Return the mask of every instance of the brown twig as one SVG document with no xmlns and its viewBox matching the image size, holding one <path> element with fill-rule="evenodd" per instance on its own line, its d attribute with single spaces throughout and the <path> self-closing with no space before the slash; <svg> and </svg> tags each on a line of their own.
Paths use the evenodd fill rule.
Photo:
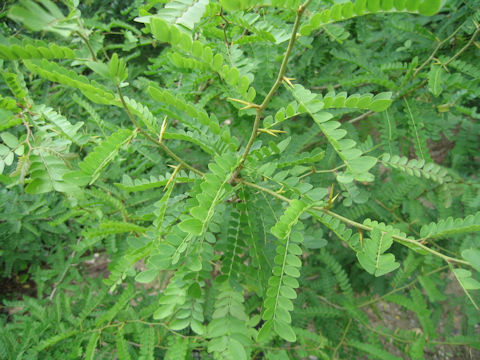
<svg viewBox="0 0 480 360">
<path fill-rule="evenodd" d="M 298 8 L 291 36 L 280 67 L 276 80 L 262 102 L 257 108 L 256 115 L 250 137 L 244 151 L 240 162 L 237 168 L 234 172 L 231 179 L 237 178 L 249 153 L 254 141 L 258 134 L 258 130 L 262 114 L 271 100 L 284 79 L 284 76 L 289 58 L 297 37 L 297 31 L 299 27 L 301 18 L 306 8 L 311 0 L 308 0 Z"/>
</svg>

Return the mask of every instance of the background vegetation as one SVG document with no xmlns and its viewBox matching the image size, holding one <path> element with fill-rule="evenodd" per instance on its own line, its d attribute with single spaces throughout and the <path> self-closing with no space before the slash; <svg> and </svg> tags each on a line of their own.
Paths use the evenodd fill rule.
<svg viewBox="0 0 480 360">
<path fill-rule="evenodd" d="M 358 0 L 354 3 L 329 0 L 235 0 L 37 1 L 3 1 L 0 16 L 0 261 L 1 274 L 0 358 L 9 359 L 358 359 L 474 359 L 479 357 L 480 220 L 479 143 L 480 42 L 480 1 Z"/>
</svg>

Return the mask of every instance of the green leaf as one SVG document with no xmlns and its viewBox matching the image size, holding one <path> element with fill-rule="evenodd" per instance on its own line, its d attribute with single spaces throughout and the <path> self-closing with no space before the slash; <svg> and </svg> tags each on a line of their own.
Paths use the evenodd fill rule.
<svg viewBox="0 0 480 360">
<path fill-rule="evenodd" d="M 357 257 L 362 267 L 369 273 L 378 277 L 390 272 L 394 270 L 400 266 L 400 264 L 396 262 L 393 254 L 384 254 L 385 251 L 389 249 L 393 242 L 392 235 L 393 234 L 380 231 L 381 230 L 374 229 L 371 233 L 371 238 L 364 239 L 364 245 L 362 251 L 357 253 Z"/>
<path fill-rule="evenodd" d="M 88 185 L 91 179 L 90 175 L 86 174 L 82 171 L 78 170 L 79 171 L 72 171 L 68 172 L 63 175 L 63 180 L 74 185 L 79 186 L 83 186 Z"/>
<path fill-rule="evenodd" d="M 109 76 L 113 81 L 116 85 L 120 85 L 128 76 L 128 72 L 127 70 L 125 61 L 123 59 L 119 59 L 117 53 L 114 53 L 110 59 L 110 63 L 108 68 L 109 72 Z"/>
<path fill-rule="evenodd" d="M 4 71 L 0 73 L 3 77 L 9 88 L 13 94 L 19 101 L 23 103 L 26 99 L 28 94 L 26 87 L 21 78 L 18 74 L 14 73 L 11 73 Z"/>
<path fill-rule="evenodd" d="M 173 335 L 168 337 L 168 348 L 165 354 L 164 360 L 184 360 L 187 358 L 187 354 L 189 342 L 189 338 L 184 338 L 180 336 Z"/>
<path fill-rule="evenodd" d="M 315 236 L 306 236 L 304 242 L 304 246 L 309 249 L 319 249 L 324 247 L 328 244 L 327 240 L 326 240 L 323 238 Z"/>
<path fill-rule="evenodd" d="M 15 21 L 23 23 L 24 26 L 33 31 L 50 31 L 65 37 L 69 36 L 72 31 L 82 31 L 74 19 L 67 19 L 55 3 L 50 0 L 40 0 L 38 3 L 30 0 L 20 0 L 18 5 L 15 5 L 11 7 L 8 13 L 9 18 Z"/>
<path fill-rule="evenodd" d="M 232 337 L 229 342 L 227 353 L 228 355 L 229 353 L 229 358 L 241 360 L 247 360 L 248 358 L 245 349 L 244 345 Z"/>
<path fill-rule="evenodd" d="M 291 342 L 295 342 L 296 340 L 296 335 L 292 328 L 289 324 L 279 320 L 274 320 L 273 324 L 275 333 L 285 340 Z"/>
<path fill-rule="evenodd" d="M 279 239 L 274 260 L 276 266 L 272 270 L 273 274 L 268 281 L 269 286 L 266 293 L 266 298 L 264 301 L 264 310 L 262 316 L 264 320 L 273 321 L 275 332 L 283 338 L 289 341 L 295 341 L 295 335 L 289 324 L 291 321 L 291 317 L 289 313 L 291 303 L 290 299 L 294 299 L 298 296 L 294 288 L 299 286 L 298 282 L 294 278 L 300 275 L 298 268 L 301 267 L 301 261 L 298 257 L 302 252 L 298 245 L 292 243 L 292 238 L 301 237 L 301 234 L 297 233 L 291 234 L 292 228 L 298 221 L 299 217 L 309 208 L 309 205 L 299 200 L 292 200 L 288 207 L 272 229 L 271 232 Z M 287 303 L 288 308 L 284 308 Z"/>
<path fill-rule="evenodd" d="M 467 249 L 462 251 L 462 257 L 467 261 L 468 261 L 473 268 L 480 273 L 480 250 L 478 249 L 470 248 L 472 249 Z"/>
<path fill-rule="evenodd" d="M 442 301 L 446 299 L 445 295 L 443 294 L 437 289 L 435 284 L 431 278 L 432 277 L 426 276 L 419 276 L 418 278 L 419 282 L 425 290 L 426 293 L 429 298 L 430 301 L 434 302 L 438 301 Z"/>
<path fill-rule="evenodd" d="M 196 282 L 189 287 L 188 291 L 188 295 L 192 296 L 192 297 L 197 299 L 201 297 L 202 293 L 200 285 Z"/>
<path fill-rule="evenodd" d="M 161 89 L 156 87 L 150 86 L 148 89 L 148 93 L 152 99 L 157 101 L 171 106 L 186 114 L 194 119 L 198 119 L 199 124 L 206 125 L 208 126 L 210 131 L 215 134 L 222 132 L 217 120 L 211 118 L 206 111 L 188 102 L 184 99 L 173 92 L 169 91 L 165 89 Z M 207 143 L 206 148 L 210 147 Z M 230 140 L 225 138 L 224 141 Z M 181 118 L 178 120 L 182 120 Z"/>
<path fill-rule="evenodd" d="M 442 90 L 442 72 L 443 70 L 441 65 L 434 64 L 432 63 L 430 70 L 428 74 L 428 83 L 429 91 L 435 96 L 437 96 L 441 94 Z"/>
<path fill-rule="evenodd" d="M 168 24 L 182 25 L 178 27 L 181 29 L 193 30 L 195 25 L 200 21 L 204 13 L 209 2 L 208 0 L 173 0 L 168 3 L 153 16 L 144 16 L 134 19 L 139 22 L 146 23 L 150 21 L 155 24 L 156 29 L 155 32 L 158 33 L 158 19 Z"/>
<path fill-rule="evenodd" d="M 455 219 L 451 217 L 441 220 L 436 223 L 431 223 L 428 225 L 423 225 L 420 231 L 421 238 L 432 238 L 447 237 L 447 236 L 461 233 L 470 232 L 480 231 L 480 211 L 474 214 L 469 215 L 465 218 L 459 218 Z"/>
<path fill-rule="evenodd" d="M 432 15 L 439 11 L 441 6 L 441 0 L 424 0 L 420 4 L 420 0 L 404 1 L 394 1 L 392 2 L 376 0 L 356 0 L 355 3 L 349 1 L 334 4 L 331 8 L 323 10 L 322 12 L 314 12 L 308 23 L 300 27 L 300 35 L 308 35 L 313 31 L 327 24 L 345 20 L 355 16 L 378 13 L 386 11 L 391 12 L 418 12 L 424 15 Z"/>
<path fill-rule="evenodd" d="M 183 231 L 187 233 L 191 233 L 195 235 L 199 235 L 202 233 L 203 225 L 201 221 L 197 219 L 193 218 L 189 218 L 179 223 L 178 227 Z"/>
<path fill-rule="evenodd" d="M 272 227 L 271 231 L 278 239 L 283 239 L 289 236 L 292 226 L 297 222 L 300 215 L 308 208 L 307 204 L 299 200 L 293 200 L 288 208 L 277 223 Z"/>
<path fill-rule="evenodd" d="M 0 59 L 16 60 L 25 59 L 71 59 L 75 58 L 75 54 L 73 50 L 65 46 L 60 46 L 54 43 L 48 43 L 38 40 L 25 39 L 21 42 L 11 37 L 8 42 L 0 43 Z"/>
<path fill-rule="evenodd" d="M 374 356 L 375 358 L 385 360 L 401 360 L 402 358 L 396 356 L 374 345 L 360 342 L 355 340 L 350 340 L 349 342 L 348 340 L 348 345 L 358 349 L 366 353 Z"/>
<path fill-rule="evenodd" d="M 318 95 L 311 92 L 300 85 L 296 84 L 293 88 L 289 88 L 299 104 L 299 111 L 307 112 L 310 115 L 347 167 L 347 171 L 337 173 L 337 180 L 344 183 L 349 183 L 354 180 L 369 182 L 374 181 L 374 176 L 367 171 L 376 164 L 376 159 L 368 156 L 362 156 L 362 151 L 355 148 L 355 141 L 348 139 L 343 139 L 348 132 L 341 128 L 341 123 L 332 119 L 332 114 L 326 112 L 321 109 L 328 107 L 335 99 L 331 96 L 325 96 L 321 101 Z M 371 94 L 368 96 L 364 96 L 358 101 L 357 105 L 366 106 L 370 103 Z M 381 109 L 384 99 L 378 99 L 378 109 Z M 343 106 L 344 100 L 344 96 L 339 94 L 341 106 Z M 388 97 L 388 94 L 383 97 Z"/>
<path fill-rule="evenodd" d="M 361 156 L 361 157 L 354 159 L 349 160 L 349 164 L 355 173 L 365 173 L 367 172 L 376 164 L 377 160 L 375 157 L 369 156 Z"/>
<path fill-rule="evenodd" d="M 420 360 L 424 359 L 424 349 L 426 341 L 425 336 L 419 336 L 411 346 L 409 351 L 409 355 L 411 356 L 413 360 Z"/>
<path fill-rule="evenodd" d="M 233 11 L 240 10 L 246 7 L 247 0 L 220 0 L 221 6 L 226 9 L 225 10 L 229 11 Z"/>
<path fill-rule="evenodd" d="M 78 145 L 84 145 L 88 140 L 88 136 L 83 135 L 78 133 L 85 123 L 81 122 L 77 122 L 73 125 L 68 119 L 52 109 L 43 105 L 36 106 L 32 109 L 45 117 L 46 120 L 54 125 L 62 134 L 65 137 L 72 142 Z"/>
<path fill-rule="evenodd" d="M 14 160 L 14 153 L 10 151 L 10 153 L 9 151 L 3 160 L 4 162 L 7 166 L 13 165 L 12 164 Z"/>
<path fill-rule="evenodd" d="M 115 304 L 106 312 L 101 316 L 97 318 L 95 323 L 97 327 L 103 324 L 112 320 L 123 308 L 127 306 L 129 300 L 135 295 L 135 291 L 133 287 L 129 286 L 123 292 L 116 300 Z"/>
<path fill-rule="evenodd" d="M 390 154 L 384 153 L 381 158 L 381 162 L 386 166 L 402 171 L 412 176 L 421 177 L 440 183 L 444 183 L 452 181 L 452 177 L 448 173 L 447 169 L 432 162 L 425 162 L 424 160 L 416 159 L 410 159 L 396 155 L 391 156 Z"/>
<path fill-rule="evenodd" d="M 190 319 L 186 318 L 188 319 L 176 319 L 169 323 L 169 328 L 176 331 L 182 330 L 186 328 L 190 325 Z"/>
<path fill-rule="evenodd" d="M 193 30 L 195 24 L 199 22 L 205 11 L 209 0 L 199 0 L 185 1 L 175 0 L 170 2 L 162 9 L 156 15 L 163 18 L 168 22 L 182 25 L 191 30 Z"/>
<path fill-rule="evenodd" d="M 335 91 L 331 91 L 325 95 L 322 100 L 324 104 L 323 109 L 334 108 L 354 108 L 371 110 L 375 112 L 378 112 L 386 110 L 392 102 L 391 98 L 392 94 L 391 92 L 378 93 L 374 98 L 373 95 L 368 93 L 363 95 L 357 94 L 353 94 L 348 97 L 346 92 L 335 93 Z"/>
<path fill-rule="evenodd" d="M 158 270 L 154 269 L 150 269 L 152 270 L 147 270 L 140 273 L 135 277 L 135 281 L 139 282 L 140 283 L 148 283 L 154 280 L 158 274 L 159 273 Z"/>
<path fill-rule="evenodd" d="M 7 132 L 5 132 L 0 135 L 0 136 L 2 140 L 6 145 L 12 149 L 17 147 L 18 143 L 19 143 L 17 138 L 13 135 Z"/>
<path fill-rule="evenodd" d="M 441 0 L 423 0 L 418 9 L 419 13 L 426 16 L 431 16 L 438 12 L 441 8 L 442 2 Z"/>
<path fill-rule="evenodd" d="M 81 331 L 77 330 L 70 330 L 72 331 L 67 331 L 57 335 L 48 338 L 42 341 L 36 346 L 35 345 L 35 350 L 39 352 L 42 351 L 47 348 L 52 346 L 65 339 L 72 337 L 76 335 Z"/>
<path fill-rule="evenodd" d="M 100 176 L 101 172 L 116 156 L 123 145 L 131 140 L 135 133 L 127 129 L 121 129 L 108 137 L 102 142 L 91 152 L 78 165 L 84 173 L 90 176 L 90 180 L 89 184 L 92 184 Z"/>
<path fill-rule="evenodd" d="M 264 323 L 259 332 L 258 331 L 257 340 L 259 342 L 263 342 L 270 339 L 273 326 L 274 326 L 274 324 L 273 320 L 269 320 L 265 322 Z"/>
<path fill-rule="evenodd" d="M 108 64 L 97 62 L 90 61 L 92 62 L 86 62 L 86 65 L 93 71 L 97 74 L 106 79 L 111 79 L 110 73 Z"/>
<path fill-rule="evenodd" d="M 375 96 L 372 100 L 368 107 L 371 110 L 375 112 L 380 112 L 385 110 L 389 107 L 392 102 L 391 98 L 392 94 L 391 92 L 384 92 L 386 93 L 381 93 Z"/>
<path fill-rule="evenodd" d="M 139 359 L 146 360 L 154 360 L 155 342 L 155 329 L 153 326 L 149 326 L 144 328 L 140 335 L 140 346 Z"/>
<path fill-rule="evenodd" d="M 194 319 L 193 318 L 190 324 L 192 331 L 198 335 L 204 335 L 205 333 L 205 326 L 200 322 Z"/>
<path fill-rule="evenodd" d="M 153 317 L 155 319 L 163 319 L 173 314 L 174 310 L 175 304 L 168 304 L 166 305 L 161 306 L 154 312 Z"/>
<path fill-rule="evenodd" d="M 473 278 L 472 277 L 472 272 L 464 269 L 454 269 L 453 271 L 457 279 L 462 287 L 467 290 L 475 290 L 480 289 L 480 282 L 479 282 Z"/>
<path fill-rule="evenodd" d="M 128 348 L 127 343 L 124 337 L 123 328 L 121 328 L 117 331 L 116 336 L 116 343 L 117 355 L 119 360 L 131 360 L 130 355 L 128 351 Z"/>
<path fill-rule="evenodd" d="M 243 291 L 233 288 L 228 281 L 215 283 L 215 294 L 214 311 L 212 315 L 212 320 L 208 326 L 207 331 L 207 336 L 210 340 L 208 346 L 208 351 L 213 353 L 214 357 L 218 355 L 235 357 L 246 358 L 245 350 L 251 345 L 251 324 L 248 324 L 248 317 L 245 312 Z M 243 352 L 240 348 L 244 349 Z"/>
<path fill-rule="evenodd" d="M 70 86 L 81 90 L 83 94 L 93 102 L 103 104 L 112 104 L 118 106 L 122 106 L 121 102 L 116 100 L 116 97 L 114 93 L 105 87 L 100 85 L 94 81 L 90 82 L 87 78 L 67 69 L 56 63 L 43 59 L 42 61 L 36 60 L 24 60 L 25 65 L 30 71 L 51 81 Z"/>
<path fill-rule="evenodd" d="M 86 348 L 85 355 L 85 359 L 89 360 L 93 360 L 95 356 L 95 351 L 99 337 L 100 337 L 100 332 L 98 331 L 94 331 L 90 336 L 89 341 Z"/>
<path fill-rule="evenodd" d="M 79 189 L 76 185 L 64 181 L 63 177 L 68 171 L 64 161 L 54 156 L 48 155 L 40 154 L 30 156 L 31 165 L 29 170 L 30 176 L 30 181 L 24 190 L 28 193 L 33 194 L 40 194 L 53 191 L 53 190 L 61 192 L 73 194 L 78 193 Z"/>
<path fill-rule="evenodd" d="M 178 225 L 181 230 L 189 234 L 196 236 L 203 234 L 207 229 L 214 214 L 217 206 L 225 197 L 230 189 L 228 183 L 234 170 L 238 160 L 232 153 L 227 152 L 221 156 L 217 156 L 214 161 L 209 164 L 210 173 L 206 174 L 204 178 L 200 183 L 193 195 L 196 198 L 198 205 L 194 206 L 189 209 L 189 217 L 185 219 Z M 181 249 L 182 252 L 187 249 Z"/>
</svg>

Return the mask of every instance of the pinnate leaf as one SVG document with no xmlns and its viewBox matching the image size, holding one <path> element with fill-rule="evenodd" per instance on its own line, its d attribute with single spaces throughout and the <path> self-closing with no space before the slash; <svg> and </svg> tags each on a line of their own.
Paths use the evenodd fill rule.
<svg viewBox="0 0 480 360">
<path fill-rule="evenodd" d="M 357 252 L 357 257 L 362 267 L 368 272 L 376 277 L 381 276 L 394 270 L 399 267 L 399 263 L 395 262 L 395 258 L 393 254 L 384 254 L 391 246 L 393 242 L 392 235 L 391 233 L 383 232 L 375 228 L 371 233 L 371 238 L 364 239 L 364 244 L 361 252 Z"/>
<path fill-rule="evenodd" d="M 463 251 L 462 252 L 462 257 L 469 262 L 472 267 L 477 271 L 480 273 L 480 249 L 476 249 L 470 248 L 472 249 L 467 249 Z"/>
<path fill-rule="evenodd" d="M 103 141 L 91 152 L 84 159 L 79 165 L 82 172 L 90 176 L 90 185 L 100 176 L 101 172 L 116 156 L 120 148 L 132 138 L 136 134 L 128 129 L 121 129 L 108 137 Z"/>
</svg>

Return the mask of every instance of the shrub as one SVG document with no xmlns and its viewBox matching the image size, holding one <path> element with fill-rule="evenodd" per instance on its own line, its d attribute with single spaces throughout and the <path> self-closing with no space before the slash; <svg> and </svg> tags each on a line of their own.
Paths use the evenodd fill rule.
<svg viewBox="0 0 480 360">
<path fill-rule="evenodd" d="M 421 359 L 439 347 L 465 355 L 480 347 L 477 334 L 480 249 L 474 233 L 480 230 L 478 163 L 479 117 L 476 106 L 480 73 L 478 66 L 479 3 L 451 1 L 441 7 L 440 0 L 406 1 L 361 0 L 338 3 L 310 0 L 233 1 L 182 0 L 123 3 L 65 1 L 62 5 L 47 0 L 10 3 L 1 28 L 0 53 L 3 82 L 0 91 L 0 143 L 2 256 L 3 277 L 35 285 L 36 296 L 4 300 L 6 312 L 0 332 L 0 355 L 9 358 L 165 359 L 202 358 L 226 359 L 339 358 Z M 109 265 L 106 279 L 86 267 L 100 259 Z M 395 312 L 412 318 L 408 325 L 393 321 Z M 459 328 L 452 318 L 463 319 Z"/>
</svg>

